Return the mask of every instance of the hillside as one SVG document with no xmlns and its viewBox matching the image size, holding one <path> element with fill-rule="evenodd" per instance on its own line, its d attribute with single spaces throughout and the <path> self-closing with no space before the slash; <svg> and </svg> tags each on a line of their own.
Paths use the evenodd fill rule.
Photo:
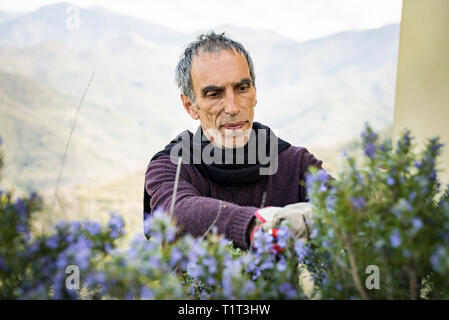
<svg viewBox="0 0 449 320">
<path fill-rule="evenodd" d="M 16 74 L 0 72 L 0 119 L 0 135 L 3 140 L 6 166 L 4 174 L 6 183 L 19 189 L 54 188 L 56 181 L 65 146 L 75 115 L 79 100 L 62 94 L 26 77 Z M 146 137 L 140 136 L 129 122 L 117 116 L 113 109 L 86 102 L 82 107 L 77 127 L 72 138 L 62 178 L 62 184 L 72 184 L 99 178 L 106 180 L 133 169 L 140 164 L 138 160 L 139 148 L 150 135 Z"/>
<path fill-rule="evenodd" d="M 43 7 L 33 12 L 18 14 L 0 13 L 0 64 L 1 82 L 0 97 L 1 135 L 5 143 L 8 167 L 5 175 L 10 183 L 23 188 L 53 187 L 56 182 L 57 172 L 76 108 L 92 73 L 96 72 L 82 109 L 78 127 L 75 131 L 63 177 L 63 184 L 99 179 L 103 180 L 144 169 L 149 158 L 184 129 L 194 130 L 198 124 L 189 118 L 181 106 L 178 90 L 174 83 L 174 69 L 183 47 L 194 38 L 194 34 L 183 34 L 165 27 L 98 8 L 80 9 L 80 30 L 65 29 L 66 3 Z M 366 120 L 378 131 L 392 126 L 398 38 L 398 25 L 392 25 L 373 30 L 350 31 L 302 43 L 296 42 L 269 31 L 227 26 L 217 26 L 216 31 L 225 31 L 246 46 L 255 61 L 258 104 L 255 110 L 255 120 L 266 124 L 273 128 L 278 136 L 296 145 L 318 146 L 326 150 L 358 136 Z"/>
</svg>

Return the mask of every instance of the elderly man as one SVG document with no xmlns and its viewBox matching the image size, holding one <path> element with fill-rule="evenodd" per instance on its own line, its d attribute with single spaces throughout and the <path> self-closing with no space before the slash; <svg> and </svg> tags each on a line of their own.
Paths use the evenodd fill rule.
<svg viewBox="0 0 449 320">
<path fill-rule="evenodd" d="M 287 220 L 298 237 L 308 238 L 311 210 L 304 185 L 305 176 L 310 166 L 321 168 L 322 162 L 302 147 L 293 146 L 276 136 L 269 127 L 254 121 L 254 109 L 257 103 L 253 62 L 243 46 L 222 34 L 209 32 L 188 45 L 176 69 L 176 81 L 181 93 L 180 97 L 185 110 L 193 119 L 201 121 L 195 136 L 189 131 L 182 132 L 162 150 L 153 156 L 146 170 L 144 198 L 144 219 L 150 215 L 153 209 L 161 208 L 166 212 L 170 211 L 175 184 L 178 158 L 183 157 L 174 204 L 173 217 L 182 230 L 196 236 L 201 236 L 214 225 L 217 231 L 243 250 L 251 247 L 252 235 L 260 227 L 268 233 L 283 220 Z"/>
</svg>

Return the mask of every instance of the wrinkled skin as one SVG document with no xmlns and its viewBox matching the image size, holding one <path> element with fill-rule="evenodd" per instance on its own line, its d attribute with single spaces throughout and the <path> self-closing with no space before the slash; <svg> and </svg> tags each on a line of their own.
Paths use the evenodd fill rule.
<svg viewBox="0 0 449 320">
<path fill-rule="evenodd" d="M 244 56 L 236 51 L 222 50 L 218 53 L 212 52 L 201 52 L 193 58 L 191 69 L 191 75 L 195 99 L 194 103 L 186 96 L 181 93 L 181 98 L 184 108 L 194 120 L 200 120 L 203 131 L 208 139 L 216 146 L 230 148 L 238 148 L 244 146 L 248 141 L 254 118 L 254 108 L 257 103 L 256 90 L 251 80 L 248 64 Z M 241 128 L 236 130 L 225 128 L 226 124 L 234 123 L 246 121 Z"/>
</svg>

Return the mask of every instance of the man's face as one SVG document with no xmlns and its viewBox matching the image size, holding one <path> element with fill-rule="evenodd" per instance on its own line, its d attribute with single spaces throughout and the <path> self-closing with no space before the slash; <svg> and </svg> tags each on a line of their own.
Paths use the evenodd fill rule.
<svg viewBox="0 0 449 320">
<path fill-rule="evenodd" d="M 248 65 L 245 56 L 236 51 L 222 50 L 218 53 L 201 52 L 192 59 L 191 74 L 195 99 L 195 106 L 189 98 L 181 94 L 184 107 L 194 120 L 200 120 L 203 131 L 208 139 L 216 145 L 220 147 L 224 146 L 228 148 L 244 146 L 248 141 L 254 119 L 254 108 L 257 102 L 255 89 L 250 76 Z"/>
</svg>

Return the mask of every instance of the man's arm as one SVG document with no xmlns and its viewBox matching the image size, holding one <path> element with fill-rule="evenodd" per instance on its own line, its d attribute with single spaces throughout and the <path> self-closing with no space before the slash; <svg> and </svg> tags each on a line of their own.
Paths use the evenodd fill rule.
<svg viewBox="0 0 449 320">
<path fill-rule="evenodd" d="M 309 239 L 310 232 L 310 228 L 308 225 L 311 221 L 313 213 L 310 205 L 305 183 L 305 179 L 310 172 L 310 168 L 322 169 L 322 160 L 317 159 L 314 155 L 310 153 L 307 149 L 303 148 L 303 151 L 299 165 L 300 174 L 299 177 L 299 202 L 282 207 L 261 208 L 257 211 L 256 218 L 251 227 L 251 236 L 260 227 L 265 231 L 278 227 L 281 221 L 286 220 L 290 222 L 295 236 Z M 336 179 L 326 172 L 328 177 L 327 187 L 330 188 L 329 181 Z"/>
<path fill-rule="evenodd" d="M 254 219 L 254 214 L 259 208 L 255 207 L 239 206 L 232 203 L 200 195 L 199 191 L 190 183 L 186 173 L 181 166 L 181 169 L 173 215 L 178 225 L 182 228 L 184 233 L 189 233 L 196 237 L 202 236 L 209 228 L 220 213 L 215 225 L 219 234 L 223 234 L 226 238 L 233 241 L 235 245 L 245 250 L 249 248 L 249 232 L 250 226 Z M 162 156 L 150 162 L 147 169 L 145 181 L 145 187 L 151 198 L 151 207 L 156 208 L 162 206 L 165 212 L 169 212 L 171 204 L 176 174 L 176 164 L 172 163 L 169 156 Z"/>
</svg>

